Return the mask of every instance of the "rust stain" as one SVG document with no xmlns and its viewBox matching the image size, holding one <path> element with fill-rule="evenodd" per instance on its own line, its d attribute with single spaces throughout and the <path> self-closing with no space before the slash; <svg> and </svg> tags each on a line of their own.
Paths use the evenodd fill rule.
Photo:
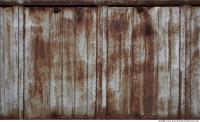
<svg viewBox="0 0 200 122">
<path fill-rule="evenodd" d="M 31 7 L 29 8 L 32 19 L 33 17 L 34 19 L 34 23 L 39 25 L 42 20 L 43 22 L 43 20 L 42 16 L 38 16 L 38 9 L 37 7 Z M 49 8 L 41 7 L 43 8 L 39 8 L 39 11 L 42 12 L 46 12 L 48 9 Z"/>
<path fill-rule="evenodd" d="M 7 35 L 10 39 L 11 35 L 10 36 L 11 33 L 11 24 L 9 23 L 7 23 L 6 26 L 7 31 Z"/>
<path fill-rule="evenodd" d="M 158 104 L 159 109 L 162 111 L 164 111 L 165 107 L 164 109 L 164 102 L 162 98 Z"/>
<path fill-rule="evenodd" d="M 108 39 L 108 45 L 111 45 L 112 47 L 107 49 L 108 51 L 108 64 L 107 68 L 108 73 L 107 76 L 108 81 L 110 81 L 114 73 L 117 69 L 117 63 L 119 56 L 119 54 L 117 54 L 118 50 L 118 45 L 116 44 L 118 41 L 119 40 L 114 40 L 117 42 L 113 42 L 112 40 Z M 112 86 L 108 86 L 107 93 L 106 99 L 107 98 L 106 118 L 116 118 L 116 117 L 118 114 L 117 108 L 115 108 L 115 105 L 117 101 L 116 102 L 114 98 L 116 94 L 110 87 Z M 119 34 L 120 28 L 120 24 L 117 15 L 117 13 L 113 13 L 112 16 L 109 17 L 110 20 L 107 21 L 109 21 L 108 26 L 109 31 L 108 34 L 108 38 L 111 38 L 116 39 L 116 35 Z"/>
<path fill-rule="evenodd" d="M 148 57 L 148 59 L 146 59 L 145 66 L 145 71 L 146 73 L 144 75 L 146 80 L 145 81 L 144 93 L 146 94 L 145 97 L 145 111 L 147 115 L 152 115 L 153 109 L 153 103 L 154 95 L 153 91 L 154 73 L 154 46 L 153 39 L 156 32 L 155 31 L 153 27 L 151 22 L 151 18 L 149 17 L 148 13 L 145 9 L 141 8 L 142 9 L 138 9 L 138 13 L 140 13 L 140 16 L 144 19 L 138 26 L 137 24 L 133 30 L 134 33 L 133 38 L 141 38 L 141 36 L 145 37 L 145 41 L 147 49 L 146 49 Z M 111 17 L 112 23 L 110 23 L 110 37 L 114 39 L 121 37 L 118 35 L 122 34 L 127 30 L 127 26 L 125 25 L 128 25 L 127 21 L 125 20 L 126 16 L 124 16 L 124 14 L 119 15 L 120 19 L 118 17 L 118 13 L 114 13 Z M 110 54 L 108 58 L 111 65 L 108 66 L 109 77 L 116 71 L 117 67 L 116 65 L 117 61 L 123 59 L 123 60 L 127 60 L 128 59 L 126 54 L 128 54 L 128 49 L 127 51 L 124 47 L 122 50 L 121 45 L 120 43 L 118 48 L 116 44 L 114 46 L 113 53 Z M 128 80 L 129 76 L 127 75 L 128 73 L 128 67 L 130 67 L 131 66 L 126 65 L 122 71 L 124 80 Z M 144 64 L 138 64 L 137 67 L 134 63 L 135 72 L 139 73 L 143 73 L 143 68 L 142 68 Z M 135 105 L 137 105 L 134 110 L 139 111 L 139 106 L 140 102 L 140 98 L 135 94 L 136 96 L 133 98 L 138 98 L 138 105 L 136 102 L 137 100 L 134 99 Z M 108 94 L 108 98 L 113 96 L 115 94 Z M 144 24 L 144 29 L 139 29 L 137 28 L 143 27 Z M 124 85 L 124 88 L 127 89 L 127 85 Z M 136 111 L 135 116 L 137 116 L 137 112 Z M 125 57 L 121 57 L 122 54 Z M 125 103 L 123 107 L 126 107 Z M 118 54 L 115 53 L 118 52 Z"/>
<path fill-rule="evenodd" d="M 86 75 L 87 75 L 84 69 L 85 66 L 87 66 L 87 62 L 85 62 L 81 60 L 77 61 L 77 72 L 78 70 L 77 76 L 77 80 L 78 80 L 80 84 L 78 84 L 84 88 L 84 84 L 86 80 L 87 82 L 87 78 Z"/>
<path fill-rule="evenodd" d="M 53 110 L 49 116 L 50 119 L 63 119 L 63 115 L 59 114 L 59 112 L 55 110 L 54 112 Z"/>
<path fill-rule="evenodd" d="M 145 95 L 144 102 L 145 100 L 144 107 L 144 114 L 147 116 L 152 116 L 154 105 L 156 101 L 155 99 L 154 101 L 154 94 L 155 96 L 154 89 L 155 80 L 154 77 L 154 44 L 154 37 L 156 32 L 151 21 L 152 21 L 150 16 L 146 10 L 143 14 L 145 22 L 144 34 L 145 38 L 145 76 L 144 97 Z"/>
<path fill-rule="evenodd" d="M 77 8 L 76 11 L 76 26 L 80 29 L 76 31 L 83 30 L 84 28 L 84 24 L 83 26 L 84 22 L 86 22 L 87 17 L 86 16 L 86 12 L 84 11 L 87 11 L 83 8 Z"/>
<path fill-rule="evenodd" d="M 156 118 L 158 117 L 153 115 L 156 108 L 158 106 L 160 110 L 164 110 L 165 105 L 163 104 L 166 102 L 161 100 L 157 105 L 157 91 L 156 82 L 154 78 L 154 66 L 156 65 L 154 61 L 156 50 L 154 39 L 156 38 L 157 33 L 154 27 L 152 22 L 151 17 L 148 12 L 151 8 L 138 8 L 137 11 L 141 20 L 133 29 L 132 42 L 136 37 L 137 41 L 133 43 L 139 43 L 140 38 L 144 39 L 145 51 L 145 59 L 143 63 L 135 64 L 135 54 L 139 52 L 134 52 L 134 48 L 140 48 L 136 46 L 132 48 L 132 57 L 129 56 L 130 50 L 125 48 L 124 36 L 128 28 L 127 14 L 115 12 L 110 16 L 109 31 L 109 37 L 113 41 L 107 43 L 112 45 L 111 49 L 108 49 L 108 63 L 107 70 L 103 72 L 108 75 L 108 81 L 113 77 L 119 77 L 113 75 L 119 67 L 121 75 L 120 77 L 120 89 L 115 91 L 110 90 L 109 92 L 107 89 L 107 108 L 103 108 L 107 113 L 106 119 L 127 119 L 128 102 L 127 98 L 128 94 L 127 90 L 129 86 L 127 84 L 130 79 L 130 70 L 136 74 L 141 74 L 144 79 L 139 79 L 140 76 L 137 77 L 139 78 L 131 79 L 135 82 L 132 88 L 133 93 L 131 97 L 133 97 L 133 102 L 134 110 L 131 114 L 130 118 L 136 118 L 143 119 Z M 60 45 L 56 41 L 52 41 L 51 45 L 52 53 L 50 56 L 48 50 L 49 43 L 45 41 L 42 37 L 43 29 L 41 26 L 31 27 L 35 36 L 32 42 L 32 46 L 33 50 L 32 54 L 34 61 L 34 74 L 35 82 L 29 86 L 28 90 L 30 97 L 28 101 L 32 109 L 37 105 L 33 103 L 32 99 L 42 101 L 43 103 L 43 98 L 45 83 L 48 79 L 46 76 L 46 71 L 49 70 L 49 63 L 46 59 L 53 56 L 58 54 L 55 50 L 60 49 Z M 87 78 L 86 66 L 88 66 L 88 62 L 81 59 L 82 53 L 70 42 L 66 41 L 63 45 L 63 47 L 66 53 L 67 57 L 72 57 L 77 58 L 72 61 L 68 61 L 66 65 L 70 66 L 74 62 L 78 84 L 80 90 L 85 92 L 85 83 L 88 79 Z M 76 11 L 76 26 L 78 26 L 77 32 L 81 31 L 87 28 L 86 33 L 86 39 L 91 34 L 89 29 L 93 27 L 94 22 L 89 20 L 92 18 L 86 18 L 89 16 L 84 13 L 90 14 L 94 9 L 77 8 Z M 196 71 L 195 67 L 197 66 L 200 53 L 199 49 L 196 49 L 198 45 L 200 27 L 196 27 L 194 33 L 192 44 L 195 48 L 195 49 L 191 56 L 190 65 L 185 68 L 193 75 L 195 75 Z M 99 78 L 99 82 L 98 86 L 102 87 L 102 77 L 103 73 L 102 69 L 103 65 L 101 60 L 97 61 L 95 65 L 91 67 L 95 67 Z M 169 26 L 169 50 L 171 47 L 171 37 L 173 37 L 173 34 L 177 33 L 179 28 L 174 23 L 170 23 L 176 26 Z M 53 110 L 49 116 L 51 119 L 74 118 L 74 116 L 69 117 L 59 114 L 59 111 Z M 123 99 L 123 104 L 118 107 L 123 108 L 123 112 L 119 111 L 113 104 L 119 102 L 115 97 L 118 92 L 122 92 L 124 96 L 120 96 L 120 100 Z M 185 83 L 188 88 L 185 90 L 189 92 L 186 97 L 190 97 L 190 100 L 187 101 L 187 104 L 191 104 L 191 97 L 192 93 L 190 79 L 185 79 L 189 81 Z M 13 113 L 10 113 L 5 116 L 0 116 L 0 119 L 11 119 L 18 118 L 17 111 L 13 110 Z M 37 12 L 36 9 L 31 9 L 30 7 L 32 13 L 35 18 L 35 24 L 40 24 L 43 19 L 41 16 L 37 16 Z M 97 99 L 102 99 L 102 92 L 100 87 L 98 94 Z M 55 78 L 62 81 L 62 75 L 59 74 L 60 72 L 56 74 Z M 144 93 L 144 98 L 141 99 L 140 95 L 140 90 L 141 86 Z M 144 105 L 144 115 L 142 115 L 141 110 L 141 104 Z M 71 81 L 73 80 L 71 75 L 67 75 L 67 80 Z M 79 99 L 84 100 L 86 96 L 81 95 Z M 67 68 L 68 72 L 73 72 L 74 69 Z M 123 62 L 123 68 L 119 66 L 119 62 Z M 78 50 L 75 55 L 74 57 L 73 50 L 77 49 Z M 130 66 L 128 61 L 131 58 L 133 59 Z M 141 85 L 139 80 L 144 81 L 143 87 Z M 64 20 L 68 23 L 72 23 L 72 20 Z M 79 118 L 83 119 L 87 119 L 89 117 L 85 116 Z M 60 67 L 61 64 L 55 64 L 55 67 Z M 175 118 L 177 117 L 169 115 L 168 118 Z M 192 110 L 186 110 L 186 114 L 188 111 L 190 115 Z M 99 109 L 101 106 L 101 103 L 97 105 Z M 58 32 L 54 36 L 60 36 Z M 87 27 L 85 27 L 84 23 L 87 23 Z M 171 57 L 171 52 L 169 52 L 169 57 Z M 189 46 L 185 48 L 193 48 Z M 191 105 L 187 105 L 185 106 L 191 107 Z M 46 9 L 41 9 L 42 12 Z M 87 50 L 88 52 L 93 51 L 91 50 Z M 185 109 L 191 109 L 190 107 Z M 162 68 L 163 66 L 158 67 Z M 7 27 L 8 29 L 11 27 Z"/>
<path fill-rule="evenodd" d="M 13 108 L 11 112 L 6 114 L 7 115 L 0 115 L 0 120 L 7 120 L 16 119 L 20 119 L 19 114 L 19 109 L 14 108 L 14 110 Z"/>
<path fill-rule="evenodd" d="M 113 36 L 113 38 L 117 36 L 117 34 L 122 34 L 124 31 L 125 33 L 128 27 L 127 19 L 127 15 L 122 12 L 121 13 L 117 13 L 120 11 L 115 11 L 117 12 L 114 11 L 112 15 L 108 18 L 113 21 L 109 24 L 112 24 L 110 25 L 111 33 L 110 31 L 111 37 L 110 35 L 111 39 Z"/>
<path fill-rule="evenodd" d="M 77 48 L 76 51 L 77 49 L 76 54 L 76 70 L 77 80 L 81 89 L 85 89 L 84 88 L 85 81 L 87 81 L 87 75 L 85 71 L 86 71 L 87 62 L 83 61 L 83 59 L 81 59 L 81 54 L 80 54 L 78 45 L 76 42 L 77 47 L 76 45 Z M 82 8 L 77 8 L 76 11 L 76 27 L 79 29 L 76 29 L 76 34 L 79 34 L 80 32 L 81 31 L 85 29 L 86 29 L 84 25 L 85 23 L 86 25 L 87 20 L 86 9 Z M 83 97 L 82 95 L 81 97 Z M 87 35 L 87 32 L 86 33 Z"/>
<path fill-rule="evenodd" d="M 141 95 L 140 89 L 141 86 L 140 83 L 141 80 L 137 77 L 139 77 L 141 76 L 139 75 L 140 76 L 136 75 L 138 76 L 136 77 L 133 77 L 133 83 L 132 90 L 133 94 L 132 97 L 133 101 L 132 108 L 133 114 L 131 114 L 135 117 L 133 118 L 137 118 L 141 116 L 141 102 L 140 93 Z M 136 74 L 140 74 L 144 71 L 141 69 L 143 68 L 143 64 L 135 64 L 134 62 L 132 70 L 134 74 L 133 75 L 136 76 L 135 73 Z M 133 53 L 133 57 L 134 59 L 134 55 Z M 134 61 L 133 59 L 132 61 Z"/>
<path fill-rule="evenodd" d="M 192 96 L 191 88 L 191 84 L 190 79 L 191 81 L 191 74 L 190 76 L 191 69 L 190 64 L 189 64 L 190 65 L 185 67 L 185 72 L 186 76 L 185 81 L 185 86 L 188 86 L 186 87 L 185 88 L 185 118 L 187 119 L 191 117 L 191 94 Z M 187 38 L 190 38 L 191 33 L 190 32 L 190 26 L 188 29 L 188 23 L 189 25 L 190 21 L 189 19 L 188 21 L 187 14 L 183 15 L 185 16 L 185 19 L 184 24 L 186 25 L 185 28 L 185 49 L 186 47 L 185 52 L 186 57 L 185 61 L 186 59 L 185 63 L 188 65 L 188 62 L 190 63 L 191 46 L 191 40 Z M 188 9 L 187 11 L 189 10 L 190 12 L 190 9 L 186 8 Z"/>
<path fill-rule="evenodd" d="M 110 90 L 111 91 L 107 92 L 107 100 L 108 98 L 107 102 L 106 117 L 107 118 L 116 118 L 120 116 L 118 113 L 117 109 L 115 108 L 114 103 L 115 105 L 117 101 L 115 99 L 111 99 L 116 95 L 116 93 Z M 109 108 L 108 106 L 109 104 Z"/>
<path fill-rule="evenodd" d="M 128 54 L 128 50 L 125 48 L 122 49 L 121 47 L 121 43 L 120 42 L 124 40 L 120 38 L 122 33 L 126 32 L 126 31 L 128 27 L 127 17 L 126 14 L 114 12 L 110 17 L 111 22 L 110 23 L 110 33 L 109 31 L 110 36 L 108 37 L 115 39 L 119 39 L 114 41 L 117 41 L 115 42 L 111 42 L 109 43 L 114 43 L 114 48 L 111 54 L 109 54 L 108 60 L 109 58 L 109 63 L 114 64 L 116 64 L 118 60 L 125 58 L 127 58 L 126 56 L 128 55 L 124 55 L 125 57 L 121 58 L 123 57 L 119 56 L 123 54 L 121 53 Z M 111 75 L 116 71 L 117 67 L 118 66 L 113 65 L 109 65 L 108 72 L 109 72 L 109 76 L 113 76 Z"/>
<path fill-rule="evenodd" d="M 168 68 L 170 71 L 171 73 L 172 66 L 171 68 L 173 61 L 172 63 L 173 58 L 172 60 L 173 56 L 172 58 L 173 53 L 172 55 L 173 46 L 174 46 L 172 41 L 176 41 L 174 40 L 173 39 L 174 35 L 178 33 L 179 31 L 179 24 L 177 23 L 175 23 L 171 20 L 173 19 L 172 16 L 173 13 L 171 8 L 169 11 L 170 15 L 170 19 L 168 23 L 168 46 L 169 52 L 168 52 L 169 54 L 168 65 L 169 63 Z M 171 117 L 174 118 L 175 118 L 175 115 L 171 115 L 171 112 L 173 104 L 171 98 L 171 92 L 170 90 L 170 100 L 168 102 L 168 107 L 169 115 L 168 115 L 171 119 Z M 173 83 L 170 79 L 170 87 L 172 87 L 173 87 Z M 171 91 L 173 89 L 170 88 Z"/>
<path fill-rule="evenodd" d="M 56 81 L 61 81 L 63 80 L 61 70 L 62 72 L 61 68 L 61 64 L 62 66 L 61 61 L 61 57 L 60 55 L 62 55 L 57 53 L 62 53 L 60 47 L 61 49 L 61 42 L 58 40 L 54 40 L 50 42 L 50 67 L 48 67 L 52 70 L 56 70 L 54 73 L 56 74 L 53 74 Z M 55 58 L 59 58 L 59 60 L 55 62 L 53 62 L 54 59 L 58 60 Z M 59 56 L 60 57 L 56 57 L 58 54 Z M 60 34 L 57 34 L 54 36 L 58 35 Z"/>
<path fill-rule="evenodd" d="M 186 71 L 190 71 L 191 72 L 187 72 L 190 76 L 190 77 L 187 82 L 186 85 L 188 85 L 186 90 L 188 90 L 185 92 L 188 92 L 186 97 L 187 97 L 188 100 L 187 101 L 186 116 L 187 120 L 189 118 L 195 118 L 195 114 L 194 116 L 193 113 L 194 108 L 192 106 L 192 102 L 198 102 L 194 100 L 193 99 L 193 98 L 199 96 L 199 92 L 196 91 L 196 89 L 199 89 L 199 85 L 197 79 L 196 79 L 199 74 L 199 66 L 200 52 L 199 43 L 200 27 L 197 25 L 198 21 L 196 19 L 198 18 L 195 18 L 194 25 L 194 31 L 193 29 L 191 33 L 191 37 L 192 37 L 190 41 L 191 44 L 189 48 L 191 52 L 190 53 L 190 64 L 187 68 Z M 194 96 L 192 95 L 195 94 Z M 194 86 L 196 87 L 193 87 Z"/>
<path fill-rule="evenodd" d="M 98 85 L 97 89 L 96 100 L 95 111 L 95 115 L 97 118 L 98 119 L 103 118 L 104 117 L 104 113 L 105 113 L 103 109 L 104 109 L 102 106 L 102 94 L 103 96 L 102 91 L 102 73 L 101 68 L 98 68 L 102 66 L 100 64 L 98 65 L 97 63 L 98 75 L 97 73 L 98 78 L 97 87 Z"/>
<path fill-rule="evenodd" d="M 133 32 L 136 32 L 136 34 L 133 34 L 134 39 L 135 38 L 143 36 L 152 38 L 150 40 L 154 41 L 153 40 L 154 37 L 157 33 L 153 26 L 151 18 L 148 12 L 148 10 L 152 9 L 150 8 L 137 8 L 138 13 L 140 17 L 142 20 L 141 22 L 136 25 L 133 29 Z M 147 41 L 149 40 L 144 40 Z M 142 29 L 139 29 L 140 28 Z"/>
<path fill-rule="evenodd" d="M 125 118 L 129 116 L 128 113 L 129 108 L 128 107 L 129 102 L 128 90 L 130 86 L 128 85 L 130 81 L 130 73 L 129 75 L 130 64 L 128 63 L 130 56 L 129 57 L 130 50 L 126 47 L 128 42 L 125 41 L 128 36 L 128 28 L 129 22 L 127 14 L 127 10 L 117 11 L 114 10 L 112 14 L 109 17 L 109 30 L 108 37 L 109 35 L 108 45 L 112 46 L 108 48 L 108 65 L 107 69 L 108 75 L 108 81 L 109 81 L 114 77 L 118 77 L 119 79 L 119 88 L 114 91 L 113 90 L 111 85 L 107 91 L 107 97 L 108 101 L 107 106 L 109 106 L 109 108 L 107 108 L 107 112 L 106 117 L 109 118 L 114 118 L 118 119 L 121 118 Z M 115 95 L 120 94 L 120 99 L 118 102 L 116 98 L 119 97 Z M 119 111 L 116 107 L 116 105 L 119 105 Z M 120 74 L 116 76 L 115 73 L 116 73 Z"/>
<path fill-rule="evenodd" d="M 46 91 L 49 79 L 49 42 L 48 40 L 44 40 L 44 35 L 45 31 L 41 24 L 44 20 L 44 17 L 37 15 L 39 14 L 43 14 L 44 11 L 45 13 L 47 9 L 36 10 L 31 8 L 28 16 L 31 17 L 32 21 L 31 27 L 29 31 L 32 33 L 31 36 L 30 44 L 31 50 L 30 48 L 31 53 L 30 57 L 33 57 L 29 59 L 33 59 L 32 64 L 28 64 L 31 65 L 32 69 L 29 69 L 33 76 L 32 77 L 32 83 L 29 83 L 29 85 L 27 89 L 28 98 L 26 99 L 25 104 L 26 109 L 24 111 L 28 112 L 29 111 L 32 113 L 24 114 L 25 118 L 33 118 L 37 119 L 40 118 L 47 117 L 48 112 L 44 113 L 45 110 L 47 105 L 43 105 L 49 101 L 46 101 Z"/>
<path fill-rule="evenodd" d="M 139 52 L 135 52 L 140 48 L 137 43 L 140 43 L 138 38 L 142 37 L 141 32 L 140 26 L 144 26 L 140 24 L 136 24 L 133 28 L 132 37 L 132 41 L 133 45 L 132 50 L 132 65 L 133 77 L 132 81 L 133 79 L 132 90 L 133 93 L 132 98 L 133 99 L 132 102 L 133 102 L 132 105 L 132 116 L 134 116 L 134 118 L 139 118 L 141 115 L 140 111 L 141 107 L 140 96 L 141 95 L 140 90 L 140 80 L 138 75 L 142 73 L 144 71 L 142 70 L 143 64 L 141 63 L 139 64 L 135 62 L 136 58 L 137 58 L 136 53 L 140 53 Z M 142 9 L 137 9 L 137 12 L 140 13 L 144 10 Z"/>
<path fill-rule="evenodd" d="M 86 27 L 87 25 L 86 30 L 87 28 L 87 34 L 89 36 L 87 37 L 92 36 L 92 31 L 90 31 L 90 29 L 94 28 L 94 22 L 98 21 L 97 20 L 93 20 L 94 16 L 93 14 L 95 13 L 93 12 L 97 10 L 94 8 L 88 8 L 84 11 L 87 11 L 84 13 L 87 13 L 87 16 L 86 20 L 87 18 Z M 96 27 L 95 26 L 95 28 L 96 28 Z"/>
<path fill-rule="evenodd" d="M 192 39 L 192 45 L 193 45 L 197 46 L 199 43 L 200 27 L 197 27 L 199 26 L 195 24 L 194 27 L 195 25 L 194 31 L 191 33 L 193 34 Z M 198 23 L 197 21 L 196 23 Z"/>
<path fill-rule="evenodd" d="M 117 68 L 118 67 L 114 64 L 116 64 L 118 59 L 119 59 L 119 56 L 117 54 L 113 53 L 109 55 L 108 59 L 111 59 L 108 61 L 114 65 L 110 65 L 109 64 L 108 69 L 109 76 L 112 76 L 112 73 L 113 75 L 116 70 Z"/>
<path fill-rule="evenodd" d="M 66 54 L 66 57 L 71 57 L 70 58 L 68 61 L 68 58 L 66 62 L 62 62 L 65 63 L 66 63 L 67 67 L 67 72 L 66 79 L 69 81 L 73 81 L 74 80 L 73 77 L 74 79 L 73 72 L 74 74 L 74 69 L 73 68 L 75 67 L 72 66 L 74 62 L 74 60 L 75 59 L 71 58 L 72 56 L 69 55 L 74 52 L 71 52 L 72 48 L 70 48 L 74 46 L 71 45 L 71 47 L 69 46 L 65 46 L 67 45 L 69 45 L 65 43 L 63 47 L 66 48 L 66 52 L 65 50 Z"/>
<path fill-rule="evenodd" d="M 154 95 L 155 97 L 154 88 L 155 83 L 154 74 L 154 54 L 155 50 L 154 49 L 155 47 L 154 42 L 154 38 L 157 33 L 153 26 L 151 18 L 148 12 L 151 8 L 137 8 L 137 13 L 138 11 L 139 16 L 142 20 L 133 28 L 133 39 L 135 38 L 139 38 L 143 37 L 145 42 L 145 60 L 144 64 L 139 64 L 134 64 L 134 73 L 142 73 L 143 71 L 143 65 L 144 65 L 144 90 L 144 114 L 149 117 L 152 116 L 153 111 L 155 104 L 156 101 Z M 135 105 L 138 105 L 142 103 L 140 103 L 135 103 Z M 137 106 L 135 110 L 138 111 L 139 107 L 138 109 Z M 136 97 L 137 99 L 137 94 L 134 98 Z M 137 100 L 133 101 L 136 102 L 136 101 Z M 139 42 L 139 39 L 138 40 Z M 134 58 L 133 59 L 134 61 Z M 138 99 L 139 101 L 139 98 Z"/>
<path fill-rule="evenodd" d="M 68 38 L 63 38 L 67 40 L 63 41 L 63 51 L 64 49 L 63 53 L 67 56 L 62 57 L 64 58 L 67 57 L 66 62 L 62 62 L 65 63 L 66 63 L 67 67 L 67 72 L 66 79 L 70 81 L 71 81 L 75 80 L 72 78 L 74 78 L 73 73 L 74 75 L 74 70 L 73 68 L 75 59 L 74 56 L 75 53 L 74 48 L 75 50 L 74 40 L 73 35 L 74 37 L 74 33 L 73 33 L 74 29 L 72 29 L 73 31 L 71 31 L 67 28 L 71 28 L 73 26 L 74 28 L 74 23 L 72 19 L 68 19 L 64 18 L 63 21 L 65 23 L 67 23 L 63 25 L 67 27 L 63 28 L 63 31 L 67 33 L 62 33 L 65 34 L 66 34 L 66 36 L 62 35 L 65 37 L 66 37 Z"/>
<path fill-rule="evenodd" d="M 34 42 L 33 40 L 34 44 L 33 43 L 34 47 L 34 55 L 33 53 L 34 59 L 34 76 L 35 80 L 34 84 L 31 85 L 29 89 L 29 93 L 31 96 L 33 98 L 37 96 L 40 96 L 42 99 L 44 87 L 43 86 L 46 79 L 45 80 L 46 71 L 48 68 L 46 63 L 47 63 L 45 59 L 48 56 L 45 54 L 49 54 L 45 51 L 45 45 L 47 45 L 40 34 L 44 33 L 43 32 L 43 28 L 41 27 L 38 27 L 34 28 L 34 33 L 38 34 L 35 37 Z"/>
</svg>

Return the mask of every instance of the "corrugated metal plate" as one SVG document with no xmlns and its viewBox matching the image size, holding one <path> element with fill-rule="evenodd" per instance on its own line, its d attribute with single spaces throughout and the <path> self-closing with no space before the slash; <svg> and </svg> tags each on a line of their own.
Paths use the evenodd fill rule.
<svg viewBox="0 0 200 122">
<path fill-rule="evenodd" d="M 142 7 L 138 8 L 134 7 L 59 7 L 55 8 L 51 7 L 4 7 L 0 8 L 0 79 L 0 118 L 5 119 L 103 119 L 159 119 L 163 118 L 168 119 L 196 119 L 200 118 L 200 109 L 199 105 L 200 97 L 199 85 L 200 41 L 199 23 L 200 19 L 200 7 L 182 6 L 184 7 Z"/>
</svg>

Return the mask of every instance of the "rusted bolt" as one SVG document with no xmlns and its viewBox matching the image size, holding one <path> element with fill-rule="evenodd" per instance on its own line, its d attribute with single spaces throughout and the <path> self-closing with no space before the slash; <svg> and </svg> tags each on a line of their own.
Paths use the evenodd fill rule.
<svg viewBox="0 0 200 122">
<path fill-rule="evenodd" d="M 54 13 L 56 13 L 60 12 L 61 9 L 57 7 L 54 8 Z"/>
</svg>

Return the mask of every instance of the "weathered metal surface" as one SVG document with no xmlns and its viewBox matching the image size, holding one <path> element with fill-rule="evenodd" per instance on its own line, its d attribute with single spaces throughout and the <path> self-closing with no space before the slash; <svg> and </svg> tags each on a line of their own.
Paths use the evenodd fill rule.
<svg viewBox="0 0 200 122">
<path fill-rule="evenodd" d="M 13 118 L 19 119 L 23 117 L 23 62 L 23 56 L 22 58 L 23 52 L 23 39 L 22 35 L 23 27 L 22 22 L 23 24 L 22 13 L 22 8 L 14 7 L 9 7 L 5 8 L 0 8 L 0 39 L 0 63 L 1 68 L 0 73 L 0 118 L 5 119 L 15 119 Z"/>
<path fill-rule="evenodd" d="M 71 119 L 74 114 L 74 110 L 75 102 L 74 104 L 75 96 L 75 57 L 75 35 L 75 10 L 71 8 L 64 8 L 63 13 L 63 55 L 63 95 L 63 114 L 68 117 L 70 118 L 71 116 Z M 72 29 L 69 29 L 70 28 Z M 71 92 L 68 92 L 69 91 Z"/>
<path fill-rule="evenodd" d="M 101 118 L 105 118 L 106 116 L 107 91 L 106 93 L 107 85 L 107 31 L 108 17 L 107 19 L 108 11 L 107 13 L 108 9 L 107 7 L 99 7 L 97 10 L 97 19 L 98 17 L 97 24 L 97 45 L 96 49 L 97 53 L 96 58 L 96 73 L 97 77 L 96 82 L 96 109 L 95 114 L 97 119 Z"/>
<path fill-rule="evenodd" d="M 200 62 L 199 58 L 200 58 L 200 24 L 200 9 L 198 7 L 194 7 L 193 9 L 192 7 L 191 18 L 191 32 L 192 30 L 191 36 L 190 59 L 190 65 L 191 73 L 190 71 L 191 79 L 191 96 L 190 101 L 191 99 L 191 117 L 197 118 L 199 117 L 200 109 L 199 105 L 200 97 L 200 90 L 199 92 L 200 86 L 199 88 L 200 71 L 199 66 Z"/>
<path fill-rule="evenodd" d="M 69 5 L 81 6 L 88 5 L 110 5 L 114 6 L 118 5 L 123 6 L 147 6 L 164 5 L 200 5 L 200 1 L 198 0 L 1 0 L 0 3 L 0 5 L 17 5 L 34 6 L 42 6 L 53 5 L 51 6 L 60 5 L 60 6 Z"/>
<path fill-rule="evenodd" d="M 162 117 L 168 115 L 172 118 L 176 118 L 178 116 L 179 106 L 179 77 L 179 40 L 180 42 L 179 35 L 179 31 L 180 27 L 179 24 L 180 20 L 179 19 L 180 9 L 178 8 L 162 8 L 160 9 L 159 18 L 159 39 L 158 58 L 158 87 L 159 91 L 158 98 L 158 106 L 159 110 L 158 113 L 160 113 Z"/>
<path fill-rule="evenodd" d="M 150 117 L 156 115 L 157 115 L 157 109 L 159 110 L 159 108 L 157 108 L 157 97 L 158 87 L 157 82 L 157 73 L 156 75 L 157 67 L 157 57 L 157 53 L 158 37 L 157 39 L 158 31 L 158 8 L 151 9 L 145 8 L 139 8 L 134 10 L 133 30 L 132 35 L 133 33 L 132 42 L 132 64 L 133 88 L 132 93 L 133 91 L 133 110 L 134 116 L 138 117 L 145 115 L 146 117 Z"/>
<path fill-rule="evenodd" d="M 104 6 L 100 7 L 4 7 L 0 8 L 0 68 L 0 119 L 153 119 L 157 119 L 161 118 L 170 119 L 200 119 L 200 111 L 199 102 L 200 98 L 199 91 L 199 62 L 200 54 L 199 49 L 200 35 L 199 31 L 200 11 L 199 7 L 184 6 L 182 7 L 107 7 Z"/>
<path fill-rule="evenodd" d="M 50 9 L 48 8 L 25 8 L 24 27 L 25 27 L 24 31 L 24 51 L 25 49 L 24 56 L 24 97 L 24 117 L 27 118 L 45 118 L 49 109 L 49 95 L 51 92 L 49 91 L 50 71 L 50 66 L 49 62 L 51 61 L 49 55 L 50 55 L 49 48 L 50 48 L 49 43 L 49 25 L 50 27 L 49 20 L 49 14 L 46 12 Z M 53 77 L 53 75 L 50 76 Z M 51 100 L 54 101 L 54 99 Z"/>
<path fill-rule="evenodd" d="M 129 114 L 130 116 L 130 109 L 131 79 L 130 69 L 131 67 L 130 63 L 131 57 L 130 59 L 131 45 L 131 28 L 132 30 L 131 21 L 131 15 L 132 9 L 130 8 L 109 8 L 108 11 L 108 45 L 107 49 L 108 55 L 107 61 L 108 59 L 107 72 L 107 84 L 107 106 L 111 106 L 107 110 L 107 116 L 110 118 L 120 118 L 124 117 L 124 118 L 128 117 Z"/>
</svg>

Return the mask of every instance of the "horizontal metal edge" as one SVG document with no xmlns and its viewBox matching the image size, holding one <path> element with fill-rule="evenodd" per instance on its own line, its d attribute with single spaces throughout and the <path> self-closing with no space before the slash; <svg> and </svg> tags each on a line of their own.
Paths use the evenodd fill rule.
<svg viewBox="0 0 200 122">
<path fill-rule="evenodd" d="M 138 1 L 134 0 L 61 0 L 24 0 L 25 1 L 17 0 L 8 0 L 10 1 L 5 0 L 4 1 L 0 1 L 0 6 L 88 6 L 92 5 L 97 6 L 97 5 L 114 6 L 162 6 L 179 5 L 196 5 L 196 6 L 200 5 L 200 0 L 142 0 Z"/>
</svg>

